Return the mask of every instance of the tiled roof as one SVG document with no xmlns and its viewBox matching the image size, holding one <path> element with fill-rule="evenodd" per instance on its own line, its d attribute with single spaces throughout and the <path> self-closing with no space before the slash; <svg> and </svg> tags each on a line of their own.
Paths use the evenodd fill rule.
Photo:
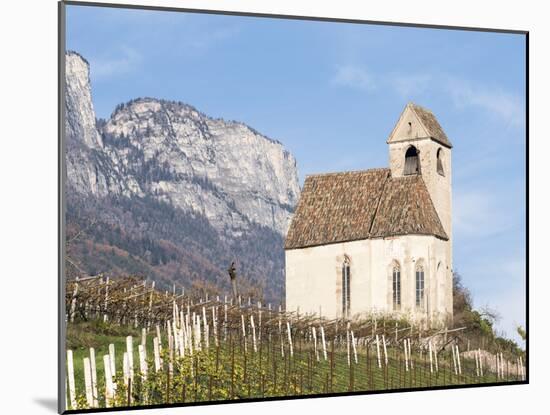
<svg viewBox="0 0 550 415">
<path fill-rule="evenodd" d="M 442 226 L 422 177 L 417 175 L 392 179 L 390 169 L 372 169 L 364 171 L 336 173 L 308 176 L 305 181 L 297 208 L 289 229 L 285 243 L 285 249 L 294 249 L 340 242 L 409 234 L 433 235 L 443 239 L 448 238 Z"/>
<path fill-rule="evenodd" d="M 434 114 L 430 111 L 418 105 L 413 103 L 409 103 L 409 104 L 416 114 L 425 128 L 428 132 L 429 136 L 435 140 L 451 148 L 452 145 L 436 118 Z"/>
</svg>

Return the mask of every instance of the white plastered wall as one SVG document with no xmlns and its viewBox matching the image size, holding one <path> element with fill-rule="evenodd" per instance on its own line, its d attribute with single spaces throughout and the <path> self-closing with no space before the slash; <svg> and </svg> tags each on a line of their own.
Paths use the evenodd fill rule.
<svg viewBox="0 0 550 415">
<path fill-rule="evenodd" d="M 332 244 L 286 251 L 286 310 L 320 314 L 329 318 L 342 317 L 342 266 L 346 254 L 350 258 L 351 278 L 351 317 L 357 317 L 374 312 L 381 313 L 394 313 L 392 300 L 391 265 L 393 261 L 399 262 L 401 270 L 401 309 L 397 312 L 415 320 L 438 324 L 449 318 L 452 311 L 452 278 L 447 256 L 448 242 L 432 236 L 414 235 L 407 235 L 392 238 L 365 240 Z M 415 267 L 419 260 L 423 263 L 425 275 L 425 302 L 419 310 L 415 305 Z"/>
</svg>

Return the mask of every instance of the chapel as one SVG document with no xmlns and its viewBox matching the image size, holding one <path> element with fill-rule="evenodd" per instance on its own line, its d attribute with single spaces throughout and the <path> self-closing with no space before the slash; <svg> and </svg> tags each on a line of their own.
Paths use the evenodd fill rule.
<svg viewBox="0 0 550 415">
<path fill-rule="evenodd" d="M 366 170 L 310 175 L 306 177 L 298 204 L 285 240 L 286 310 L 318 314 L 330 318 L 355 318 L 375 313 L 399 315 L 431 326 L 445 324 L 452 320 L 452 186 L 451 143 L 432 112 L 413 103 L 408 103 L 405 107 L 387 140 L 389 155 L 389 168 L 375 168 Z"/>
</svg>

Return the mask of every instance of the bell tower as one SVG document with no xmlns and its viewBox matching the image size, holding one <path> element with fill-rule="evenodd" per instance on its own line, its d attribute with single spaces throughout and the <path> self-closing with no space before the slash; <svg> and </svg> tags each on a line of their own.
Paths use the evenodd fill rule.
<svg viewBox="0 0 550 415">
<path fill-rule="evenodd" d="M 426 185 L 444 229 L 450 240 L 452 235 L 451 182 L 452 171 L 451 164 L 451 153 L 452 145 L 432 112 L 413 103 L 407 103 L 387 141 L 389 148 L 389 161 L 392 177 L 400 177 L 412 175 L 421 175 Z"/>
<path fill-rule="evenodd" d="M 428 268 L 427 287 L 429 306 L 428 314 L 440 321 L 452 319 L 453 303 L 452 293 L 453 279 L 452 272 L 453 268 L 452 251 L 452 189 L 451 185 L 452 171 L 451 157 L 452 153 L 452 145 L 432 112 L 413 103 L 407 103 L 387 141 L 389 148 L 389 164 L 393 178 L 409 177 L 415 175 L 421 176 L 427 188 L 434 206 L 445 232 L 449 239 L 445 241 L 439 241 L 434 247 L 435 251 Z"/>
</svg>

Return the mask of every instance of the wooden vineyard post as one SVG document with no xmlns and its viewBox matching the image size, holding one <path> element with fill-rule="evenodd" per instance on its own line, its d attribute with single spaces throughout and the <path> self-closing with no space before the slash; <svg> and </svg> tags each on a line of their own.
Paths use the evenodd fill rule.
<svg viewBox="0 0 550 415">
<path fill-rule="evenodd" d="M 105 383 L 105 404 L 107 408 L 111 407 L 115 396 L 115 391 L 113 381 L 113 376 L 111 372 L 111 368 L 110 355 L 104 355 L 103 358 L 104 365 Z"/>
<path fill-rule="evenodd" d="M 79 277 L 76 277 L 72 296 L 70 312 L 70 322 L 72 323 L 74 322 L 76 307 L 76 303 L 78 291 L 78 285 Z"/>
<path fill-rule="evenodd" d="M 69 393 L 69 398 L 71 405 L 71 409 L 77 409 L 75 386 L 74 369 L 73 354 L 72 350 L 67 350 L 67 365 Z"/>
<path fill-rule="evenodd" d="M 127 336 L 126 339 L 126 343 L 128 360 L 128 364 L 129 378 L 133 384 L 134 377 L 133 364 L 133 345 L 132 336 Z"/>
<path fill-rule="evenodd" d="M 153 296 L 155 285 L 155 281 L 153 281 L 151 287 L 151 289 L 149 299 L 148 314 L 148 318 L 147 327 L 149 328 L 152 322 L 152 310 Z"/>
<path fill-rule="evenodd" d="M 357 352 L 356 345 L 356 340 L 354 336 L 354 332 L 352 330 L 351 332 L 351 337 L 352 345 L 354 356 L 355 363 L 358 364 Z"/>
<path fill-rule="evenodd" d="M 92 385 L 91 372 L 90 360 L 87 356 L 83 360 L 84 370 L 85 392 L 86 396 L 86 400 L 89 408 L 94 408 Z"/>
<path fill-rule="evenodd" d="M 90 355 L 90 361 L 91 381 L 92 389 L 93 403 L 93 407 L 96 408 L 98 407 L 98 398 L 97 377 L 95 353 L 94 347 L 89 349 Z"/>
<path fill-rule="evenodd" d="M 107 276 L 106 279 L 105 288 L 104 307 L 103 321 L 106 322 L 108 321 L 108 316 L 107 312 L 109 295 L 109 276 Z"/>
<path fill-rule="evenodd" d="M 209 327 L 206 315 L 205 307 L 203 306 L 202 308 L 203 324 L 204 335 L 205 345 L 206 350 L 210 349 L 209 348 Z"/>
<path fill-rule="evenodd" d="M 318 351 L 317 344 L 316 330 L 314 326 L 312 326 L 312 335 L 314 342 L 314 350 L 315 356 L 317 361 L 319 361 L 319 355 Z"/>
<path fill-rule="evenodd" d="M 147 377 L 147 369 L 146 354 L 146 350 L 144 346 L 140 344 L 138 347 L 139 360 L 140 368 L 140 373 L 144 381 L 146 381 Z"/>
<path fill-rule="evenodd" d="M 350 324 L 348 321 L 346 332 L 346 345 L 347 357 L 347 361 L 348 367 L 351 366 L 350 351 Z"/>
<path fill-rule="evenodd" d="M 153 341 L 154 361 L 155 368 L 155 372 L 157 372 L 162 369 L 161 368 L 160 354 L 159 343 L 158 337 L 154 337 Z"/>
<path fill-rule="evenodd" d="M 109 344 L 109 356 L 110 368 L 110 372 L 113 379 L 116 375 L 115 356 L 115 349 L 114 344 Z"/>
<path fill-rule="evenodd" d="M 414 367 L 411 350 L 411 343 L 410 338 L 407 338 L 408 355 L 410 367 L 412 369 L 414 369 Z M 411 330 L 412 332 L 412 327 Z"/>
<path fill-rule="evenodd" d="M 173 370 L 174 350 L 174 338 L 169 331 L 168 336 L 168 369 L 169 377 L 173 379 Z M 170 327 L 169 323 L 167 327 Z"/>
<path fill-rule="evenodd" d="M 183 311 L 181 311 L 180 314 L 180 323 L 181 321 L 179 332 L 178 330 L 178 335 L 179 353 L 181 357 L 185 357 L 186 336 L 186 326 L 184 323 Z M 207 332 L 204 336 L 208 336 Z"/>
<path fill-rule="evenodd" d="M 161 346 L 162 344 L 160 328 L 158 324 L 156 326 L 156 330 L 157 338 L 159 346 L 159 351 L 161 350 Z"/>
<path fill-rule="evenodd" d="M 287 319 L 287 328 L 289 345 L 290 357 L 293 357 L 293 346 L 291 332 L 290 323 Z"/>
<path fill-rule="evenodd" d="M 432 346 L 431 339 L 428 343 L 429 354 L 430 368 L 430 374 L 434 373 L 433 372 L 433 367 L 432 350 Z"/>
<path fill-rule="evenodd" d="M 217 324 L 218 326 L 218 320 L 216 315 L 217 311 L 217 306 L 213 306 L 212 309 L 212 314 L 213 330 L 215 345 L 217 349 L 219 346 L 218 333 L 218 329 Z"/>
<path fill-rule="evenodd" d="M 331 346 L 330 365 L 330 390 L 332 393 L 333 389 L 333 385 L 334 367 L 334 354 L 335 338 L 332 339 Z"/>
<path fill-rule="evenodd" d="M 147 392 L 145 389 L 145 384 L 147 380 L 147 370 L 146 353 L 146 349 L 141 343 L 138 347 L 139 363 L 140 367 L 141 381 L 142 379 L 141 386 L 141 395 L 143 402 L 147 403 L 148 398 L 147 396 Z"/>
<path fill-rule="evenodd" d="M 136 297 L 135 296 L 133 301 L 134 313 L 134 328 L 137 328 L 138 326 L 138 316 L 137 311 L 138 309 L 137 304 L 138 298 Z M 132 288 L 131 293 L 133 293 L 133 290 L 137 287 L 135 286 L 133 287 Z M 133 379 L 132 380 L 133 382 Z"/>
<path fill-rule="evenodd" d="M 436 373 L 438 373 L 438 355 L 437 348 L 434 348 L 433 353 L 434 357 L 435 369 Z"/>
<path fill-rule="evenodd" d="M 181 354 L 179 333 L 177 326 L 177 316 L 178 315 L 174 314 L 176 317 L 172 322 L 173 343 L 173 345 L 177 356 Z"/>
<path fill-rule="evenodd" d="M 253 347 L 254 353 L 257 353 L 256 334 L 254 320 L 253 314 L 251 314 L 250 316 L 251 332 L 252 330 Z"/>
<path fill-rule="evenodd" d="M 370 358 L 369 360 L 370 354 L 370 342 L 368 339 L 367 342 L 366 346 L 367 352 L 365 356 L 365 373 L 367 380 L 367 389 L 371 388 L 372 387 L 370 383 L 369 373 L 370 371 Z"/>
<path fill-rule="evenodd" d="M 244 316 L 242 313 L 241 315 L 242 331 L 243 337 L 244 351 L 246 357 L 247 349 L 246 331 L 245 324 Z"/>
<path fill-rule="evenodd" d="M 231 378 L 230 399 L 234 399 L 234 380 L 235 374 L 234 376 L 235 368 L 235 356 L 234 345 L 232 337 L 230 332 L 231 362 Z"/>
<path fill-rule="evenodd" d="M 479 364 L 480 376 L 483 377 L 483 366 L 481 354 L 479 347 L 478 349 L 478 356 Z"/>
<path fill-rule="evenodd" d="M 387 368 L 388 364 L 388 359 L 387 348 L 385 339 L 385 335 L 382 335 L 382 339 L 384 355 L 385 365 Z"/>
<path fill-rule="evenodd" d="M 523 361 L 522 357 L 520 355 L 519 359 L 520 363 L 520 368 L 521 380 L 524 381 L 525 381 L 525 375 Z"/>
<path fill-rule="evenodd" d="M 380 369 L 382 367 L 381 364 L 380 347 L 379 336 L 377 333 L 376 338 L 376 342 L 377 358 L 378 368 Z"/>
<path fill-rule="evenodd" d="M 284 348 L 282 330 L 281 311 L 281 306 L 279 306 L 279 315 L 278 319 L 279 337 L 280 341 L 281 357 L 285 358 L 284 357 Z"/>
<path fill-rule="evenodd" d="M 123 376 L 124 384 L 128 387 L 130 379 L 129 366 L 128 354 L 129 353 L 125 352 L 123 354 Z"/>
<path fill-rule="evenodd" d="M 458 345 L 455 345 L 456 351 L 457 362 L 458 368 L 458 374 L 460 375 L 462 374 L 461 365 L 460 354 L 459 350 Z"/>
<path fill-rule="evenodd" d="M 322 343 L 323 350 L 324 360 L 327 361 L 327 353 L 325 337 L 324 329 L 322 325 L 320 327 Z"/>
<path fill-rule="evenodd" d="M 405 339 L 403 340 L 404 346 L 404 350 L 405 368 L 406 372 L 410 371 L 409 370 L 408 359 L 407 353 L 408 355 L 407 344 L 407 340 Z"/>
<path fill-rule="evenodd" d="M 257 304 L 258 314 L 258 340 L 261 344 L 262 330 L 262 304 L 259 300 Z M 260 348 L 261 350 L 261 346 L 260 344 Z"/>
<path fill-rule="evenodd" d="M 225 296 L 224 299 L 224 322 L 223 326 L 224 332 L 224 342 L 227 341 L 227 307 L 228 309 L 227 302 L 227 296 Z"/>
<path fill-rule="evenodd" d="M 451 345 L 452 356 L 453 364 L 454 371 L 455 375 L 458 375 L 458 370 L 456 358 L 456 351 L 454 347 L 454 345 Z"/>
<path fill-rule="evenodd" d="M 498 358 L 500 363 L 500 378 L 503 379 L 504 379 L 504 364 L 505 366 L 504 360 L 502 357 L 502 353 L 497 353 Z"/>
<path fill-rule="evenodd" d="M 201 325 L 200 318 L 197 314 L 195 317 L 195 340 L 196 338 L 195 349 L 198 350 L 202 350 L 201 335 Z"/>
<path fill-rule="evenodd" d="M 349 387 L 348 389 L 350 392 L 354 390 L 354 366 L 355 365 L 349 364 Z"/>
<path fill-rule="evenodd" d="M 142 328 L 141 345 L 144 347 L 146 347 L 146 328 Z"/>
</svg>

